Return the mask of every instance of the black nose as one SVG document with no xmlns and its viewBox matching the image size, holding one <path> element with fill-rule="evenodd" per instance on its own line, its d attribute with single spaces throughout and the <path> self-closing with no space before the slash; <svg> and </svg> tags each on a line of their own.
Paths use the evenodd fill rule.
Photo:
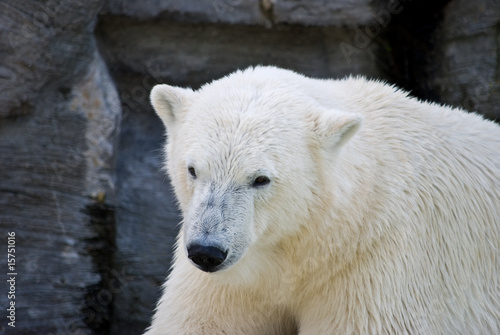
<svg viewBox="0 0 500 335">
<path fill-rule="evenodd" d="M 200 269 L 206 272 L 212 272 L 216 271 L 217 266 L 223 263 L 228 253 L 216 247 L 197 244 L 193 244 L 187 248 L 188 254 L 188 258 L 192 260 Z"/>
</svg>

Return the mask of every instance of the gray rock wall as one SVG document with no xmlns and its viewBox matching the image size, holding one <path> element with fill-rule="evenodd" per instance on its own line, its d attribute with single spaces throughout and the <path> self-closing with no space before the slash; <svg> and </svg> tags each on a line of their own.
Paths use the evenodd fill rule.
<svg viewBox="0 0 500 335">
<path fill-rule="evenodd" d="M 480 0 L 474 1 L 456 0 L 447 5 L 442 24 L 439 29 L 440 44 L 438 48 L 440 53 L 438 61 L 440 68 L 434 79 L 436 91 L 444 102 L 461 106 L 467 109 L 476 111 L 491 119 L 500 120 L 500 68 L 499 64 L 500 56 L 500 2 L 495 0 Z"/>
<path fill-rule="evenodd" d="M 0 0 L 0 178 L 0 230 L 6 248 L 7 232 L 16 232 L 16 331 L 4 322 L 0 323 L 0 334 L 140 334 L 148 324 L 163 281 L 168 273 L 180 215 L 168 180 L 161 169 L 164 128 L 149 106 L 149 90 L 158 82 L 195 87 L 240 68 L 260 64 L 276 65 L 321 78 L 358 74 L 387 80 L 412 91 L 418 97 L 475 110 L 492 119 L 500 120 L 499 93 L 500 8 L 497 0 L 390 1 L 386 0 L 327 1 L 277 0 L 209 0 L 200 1 L 108 0 L 22 1 Z M 5 281 L 0 287 L 0 306 L 9 306 Z"/>
<path fill-rule="evenodd" d="M 15 299 L 9 299 L 7 293 L 10 289 L 3 279 L 0 288 L 1 323 L 0 333 L 13 334 L 90 334 L 111 318 L 108 311 L 93 316 L 84 314 L 90 289 L 100 286 L 104 274 L 99 272 L 93 255 L 105 252 L 104 241 L 91 222 L 92 216 L 85 209 L 106 196 L 112 202 L 115 185 L 114 160 L 116 153 L 116 135 L 119 131 L 121 108 L 116 89 L 105 64 L 97 50 L 93 31 L 101 4 L 97 1 L 0 1 L 0 172 L 0 229 L 3 259 L 7 258 L 7 232 L 14 232 L 16 237 L 15 260 Z M 6 307 L 15 302 L 15 328 L 8 325 Z M 4 279 L 7 272 L 6 261 L 1 267 Z"/>
</svg>

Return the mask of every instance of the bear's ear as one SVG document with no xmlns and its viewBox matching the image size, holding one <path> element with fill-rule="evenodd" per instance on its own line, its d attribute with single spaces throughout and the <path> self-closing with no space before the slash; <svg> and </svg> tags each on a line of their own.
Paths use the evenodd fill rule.
<svg viewBox="0 0 500 335">
<path fill-rule="evenodd" d="M 153 87 L 150 96 L 151 103 L 154 109 L 167 128 L 172 126 L 179 118 L 181 114 L 182 108 L 188 99 L 189 94 L 193 93 L 192 89 L 188 89 L 161 84 Z"/>
<path fill-rule="evenodd" d="M 347 113 L 336 110 L 330 110 L 324 111 L 315 119 L 315 130 L 323 147 L 327 150 L 334 150 L 339 148 L 342 146 L 358 131 L 362 124 L 364 119 L 361 115 L 357 114 Z"/>
</svg>

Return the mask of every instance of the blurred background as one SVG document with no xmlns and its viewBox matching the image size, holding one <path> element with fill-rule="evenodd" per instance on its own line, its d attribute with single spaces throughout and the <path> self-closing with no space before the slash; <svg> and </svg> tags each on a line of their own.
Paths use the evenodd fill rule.
<svg viewBox="0 0 500 335">
<path fill-rule="evenodd" d="M 164 129 L 148 102 L 149 91 L 157 82 L 194 88 L 236 70 L 259 64 L 281 66 L 313 77 L 340 78 L 351 74 L 382 79 L 400 86 L 419 98 L 464 108 L 500 121 L 500 2 L 496 0 L 259 0 L 58 0 L 36 1 L 0 0 L 0 236 L 0 259 L 0 278 L 0 334 L 77 334 L 130 335 L 141 334 L 149 322 L 163 282 L 168 273 L 180 216 L 168 179 L 161 170 Z M 16 263 L 16 328 L 9 327 L 6 308 L 12 300 L 8 298 L 7 235 L 15 231 Z"/>
</svg>

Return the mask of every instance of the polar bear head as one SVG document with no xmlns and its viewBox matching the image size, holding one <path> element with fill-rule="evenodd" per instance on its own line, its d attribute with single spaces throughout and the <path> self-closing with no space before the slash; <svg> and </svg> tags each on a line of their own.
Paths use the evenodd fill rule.
<svg viewBox="0 0 500 335">
<path fill-rule="evenodd" d="M 300 89 L 308 79 L 290 71 L 269 67 L 257 67 L 235 73 L 206 85 L 196 91 L 165 85 L 156 85 L 151 92 L 152 105 L 167 128 L 166 165 L 184 217 L 179 245 L 194 265 L 206 272 L 225 272 L 237 263 L 252 262 L 252 254 L 258 254 L 258 250 L 275 245 L 283 238 L 298 231 L 309 219 L 321 199 L 320 191 L 323 187 L 322 172 L 333 157 L 358 129 L 362 120 L 361 116 L 324 108 Z M 254 262 L 263 262 L 255 257 Z"/>
</svg>

